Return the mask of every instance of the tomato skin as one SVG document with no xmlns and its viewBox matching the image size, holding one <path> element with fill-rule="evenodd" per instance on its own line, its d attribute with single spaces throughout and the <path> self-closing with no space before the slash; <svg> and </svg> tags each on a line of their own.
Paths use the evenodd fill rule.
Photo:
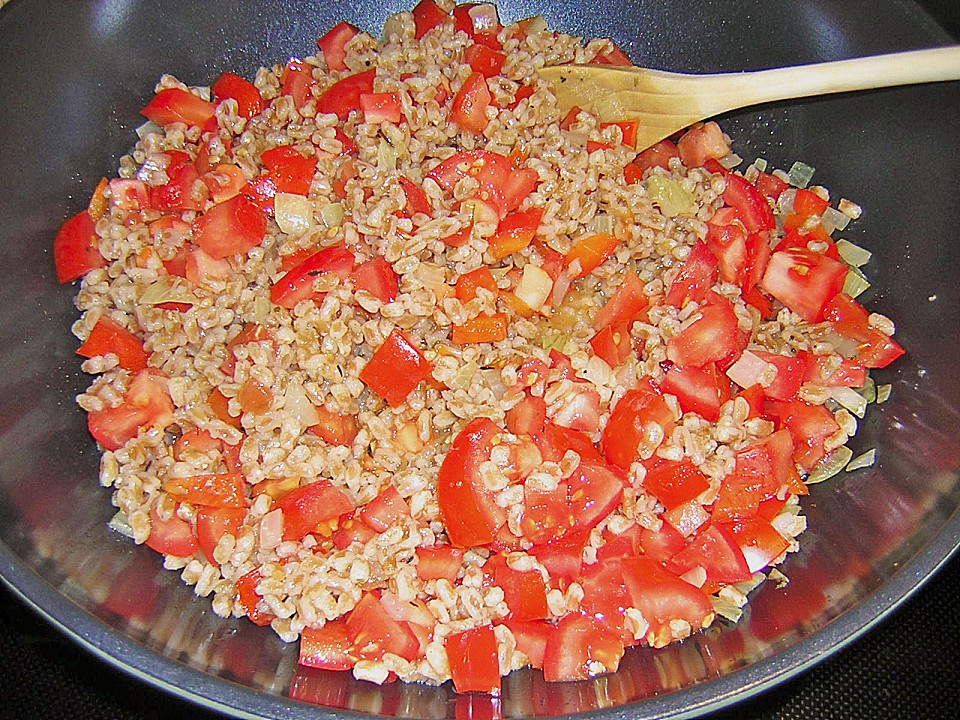
<svg viewBox="0 0 960 720">
<path fill-rule="evenodd" d="M 432 210 L 428 199 L 422 188 L 405 176 L 400 175 L 397 179 L 403 189 L 406 201 L 403 213 L 406 217 L 411 217 L 418 213 L 422 213 L 426 215 L 431 215 Z"/>
<path fill-rule="evenodd" d="M 325 90 L 316 101 L 316 109 L 318 114 L 336 114 L 341 121 L 346 121 L 351 111 L 361 110 L 360 97 L 364 94 L 373 94 L 373 84 L 377 69 L 373 68 L 343 78 Z"/>
<path fill-rule="evenodd" d="M 177 557 L 189 557 L 196 553 L 199 548 L 195 532 L 191 524 L 177 516 L 175 511 L 168 520 L 161 519 L 153 507 L 150 512 L 151 530 L 145 544 L 156 552 Z"/>
<path fill-rule="evenodd" d="M 304 195 L 308 194 L 314 176 L 316 172 L 317 157 L 306 157 L 290 146 L 278 146 L 265 151 L 261 155 L 261 161 L 269 171 L 276 192 Z"/>
<path fill-rule="evenodd" d="M 141 371 L 134 377 L 124 396 L 122 404 L 116 407 L 106 407 L 101 410 L 90 412 L 88 416 L 88 428 L 92 436 L 107 450 L 117 450 L 129 440 L 137 436 L 141 428 L 154 425 L 161 427 L 168 425 L 172 420 L 174 407 L 166 385 L 166 378 L 158 371 L 149 368 Z"/>
<path fill-rule="evenodd" d="M 702 367 L 712 362 L 729 365 L 744 349 L 748 338 L 739 330 L 737 317 L 729 301 L 723 301 L 706 305 L 700 309 L 700 317 L 685 328 L 677 335 L 667 340 L 666 353 L 669 360 L 682 366 Z"/>
<path fill-rule="evenodd" d="M 289 309 L 293 308 L 300 302 L 311 298 L 318 299 L 323 296 L 313 290 L 313 279 L 327 273 L 333 273 L 343 280 L 347 279 L 353 271 L 356 257 L 342 245 L 336 245 L 324 248 L 309 256 L 289 270 L 286 274 L 271 286 L 270 296 L 273 303 Z"/>
<path fill-rule="evenodd" d="M 777 375 L 771 383 L 763 389 L 765 396 L 777 400 L 791 400 L 796 399 L 799 390 L 804 381 L 806 365 L 803 357 L 791 357 L 758 350 L 755 354 L 761 359 L 777 367 Z"/>
<path fill-rule="evenodd" d="M 496 281 L 487 265 L 476 269 L 459 276 L 456 281 L 454 291 L 458 300 L 465 304 L 470 302 L 478 296 L 478 289 L 483 288 L 496 297 L 499 291 Z"/>
<path fill-rule="evenodd" d="M 478 692 L 496 696 L 500 694 L 501 682 L 495 633 L 491 625 L 481 626 L 447 636 L 443 642 L 449 661 L 454 688 L 457 693 Z"/>
<path fill-rule="evenodd" d="M 501 219 L 520 206 L 522 202 L 536 187 L 539 181 L 536 171 L 516 164 L 509 157 L 493 152 L 482 150 L 469 150 L 460 152 L 442 161 L 426 174 L 447 192 L 452 192 L 457 183 L 465 177 L 472 177 L 477 181 L 478 187 L 477 195 L 488 199 L 496 208 Z"/>
<path fill-rule="evenodd" d="M 423 379 L 430 375 L 432 368 L 417 348 L 405 335 L 395 328 L 358 375 L 361 380 L 392 407 L 399 407 Z"/>
<path fill-rule="evenodd" d="M 534 436 L 542 433 L 546 422 L 546 404 L 542 397 L 525 393 L 523 399 L 505 413 L 505 425 L 508 431 L 516 435 Z"/>
<path fill-rule="evenodd" d="M 298 664 L 333 671 L 348 671 L 356 664 L 356 658 L 353 654 L 353 649 L 345 618 L 341 617 L 327 622 L 319 628 L 305 627 L 301 634 L 298 659 Z"/>
<path fill-rule="evenodd" d="M 214 551 L 221 537 L 227 534 L 237 537 L 247 513 L 247 508 L 222 508 L 202 507 L 197 509 L 196 530 L 198 546 L 211 565 L 219 566 L 214 556 Z"/>
<path fill-rule="evenodd" d="M 79 355 L 90 358 L 111 353 L 117 356 L 119 366 L 132 373 L 136 373 L 146 368 L 149 355 L 144 349 L 142 341 L 128 330 L 105 315 L 98 319 L 87 339 L 76 351 Z"/>
<path fill-rule="evenodd" d="M 570 614 L 561 619 L 554 630 L 548 637 L 544 652 L 543 667 L 544 679 L 549 682 L 579 680 L 586 679 L 596 674 L 592 669 L 595 662 L 601 664 L 606 672 L 612 672 L 617 668 L 624 651 L 623 645 L 618 633 L 610 630 L 594 618 L 579 614 Z"/>
<path fill-rule="evenodd" d="M 502 622 L 512 633 L 516 642 L 517 650 L 527 656 L 531 668 L 542 668 L 547 643 L 554 626 L 547 622 L 538 620 L 528 621 L 522 621 L 507 619 Z"/>
<path fill-rule="evenodd" d="M 492 98 L 486 79 L 481 73 L 474 72 L 465 81 L 454 97 L 450 113 L 450 120 L 464 131 L 478 134 L 482 133 L 487 124 L 486 108 L 490 105 Z"/>
<path fill-rule="evenodd" d="M 237 254 L 245 254 L 261 243 L 265 235 L 267 220 L 262 211 L 253 203 L 242 195 L 238 195 L 214 206 L 196 220 L 194 224 L 194 235 L 197 245 L 213 259 L 218 260 Z"/>
<path fill-rule="evenodd" d="M 742 551 L 750 572 L 757 572 L 767 566 L 775 559 L 787 551 L 790 545 L 789 541 L 783 536 L 767 520 L 757 517 L 752 519 L 742 520 L 725 527 L 739 545 Z"/>
<path fill-rule="evenodd" d="M 670 621 L 678 618 L 686 620 L 691 625 L 691 631 L 695 632 L 709 625 L 715 615 L 708 596 L 704 592 L 668 571 L 652 558 L 642 556 L 620 560 L 623 578 L 631 599 L 631 605 L 637 608 L 650 625 L 645 637 L 649 645 L 656 648 L 669 644 L 673 638 Z"/>
<path fill-rule="evenodd" d="M 606 362 L 612 368 L 616 368 L 629 357 L 632 351 L 631 337 L 625 325 L 616 327 L 608 325 L 595 334 L 589 341 L 595 355 Z"/>
<path fill-rule="evenodd" d="M 216 107 L 213 103 L 205 100 L 181 88 L 169 88 L 158 91 L 150 102 L 140 112 L 149 120 L 161 126 L 177 122 L 181 122 L 188 125 L 202 127 L 214 116 Z"/>
<path fill-rule="evenodd" d="M 824 319 L 824 309 L 831 300 L 841 292 L 848 269 L 845 264 L 805 248 L 788 248 L 774 251 L 770 257 L 766 270 L 760 282 L 760 287 L 769 293 L 808 322 L 815 323 Z"/>
<path fill-rule="evenodd" d="M 607 461 L 625 471 L 629 471 L 631 464 L 640 459 L 640 445 L 644 441 L 646 424 L 652 422 L 661 426 L 664 436 L 671 434 L 675 425 L 673 414 L 661 395 L 650 382 L 643 382 L 638 388 L 627 391 L 614 408 L 601 436 L 601 448 L 603 456 Z"/>
<path fill-rule="evenodd" d="M 674 277 L 665 299 L 666 303 L 675 307 L 681 308 L 689 301 L 701 303 L 718 280 L 719 272 L 719 266 L 717 258 L 704 242 L 697 241 L 693 247 L 678 274 Z"/>
<path fill-rule="evenodd" d="M 340 22 L 329 30 L 325 35 L 318 39 L 317 43 L 318 47 L 323 53 L 324 59 L 329 70 L 338 72 L 347 70 L 344 60 L 346 56 L 346 44 L 359 33 L 359 29 L 346 22 Z"/>
<path fill-rule="evenodd" d="M 225 72 L 211 85 L 211 90 L 215 98 L 219 101 L 229 98 L 233 99 L 237 102 L 238 108 L 237 112 L 239 116 L 249 119 L 261 113 L 265 106 L 262 96 L 254 84 L 243 78 L 230 72 Z"/>
<path fill-rule="evenodd" d="M 351 500 L 341 491 L 332 485 L 329 480 L 321 479 L 285 494 L 276 501 L 275 507 L 283 511 L 283 540 L 300 540 L 308 534 L 316 531 L 318 523 L 335 519 L 353 510 L 354 506 Z"/>
<path fill-rule="evenodd" d="M 646 170 L 652 167 L 660 167 L 669 171 L 671 159 L 680 157 L 676 144 L 669 139 L 665 139 L 639 153 L 633 162 L 640 172 L 641 177 Z"/>
<path fill-rule="evenodd" d="M 467 548 L 492 544 L 498 525 L 497 520 L 485 512 L 486 505 L 482 506 L 478 497 L 478 487 L 482 487 L 482 481 L 479 477 L 479 464 L 488 459 L 494 436 L 500 431 L 489 418 L 480 417 L 469 422 L 455 438 L 440 468 L 437 484 L 437 498 L 441 517 L 449 539 L 454 547 Z"/>
<path fill-rule="evenodd" d="M 535 236 L 543 215 L 543 208 L 532 208 L 528 210 L 511 213 L 500 222 L 494 235 L 488 238 L 489 247 L 488 251 L 494 260 L 499 260 L 527 247 Z"/>
<path fill-rule="evenodd" d="M 576 527 L 583 531 L 591 530 L 611 513 L 622 502 L 625 480 L 619 470 L 604 464 L 593 464 L 581 462 L 569 479 L 570 514 L 575 520 Z"/>
<path fill-rule="evenodd" d="M 95 225 L 87 210 L 84 210 L 65 221 L 59 230 L 54 240 L 53 246 L 54 262 L 58 281 L 62 284 L 70 282 L 83 276 L 92 269 L 104 267 L 107 263 L 100 253 L 98 248 L 99 240 L 95 230 Z"/>
</svg>

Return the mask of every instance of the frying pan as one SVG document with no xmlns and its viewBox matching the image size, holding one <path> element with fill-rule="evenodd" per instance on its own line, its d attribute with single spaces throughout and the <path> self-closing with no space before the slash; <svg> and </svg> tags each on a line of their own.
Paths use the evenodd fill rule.
<svg viewBox="0 0 960 720">
<path fill-rule="evenodd" d="M 482 697 L 456 697 L 448 686 L 370 685 L 343 675 L 296 668 L 296 648 L 243 620 L 221 620 L 149 551 L 109 532 L 109 494 L 96 485 L 98 454 L 72 397 L 86 387 L 68 328 L 75 318 L 71 287 L 56 286 L 50 253 L 52 238 L 61 221 L 84 206 L 100 176 L 111 175 L 160 73 L 169 72 L 192 84 L 209 83 L 225 68 L 250 77 L 258 66 L 313 52 L 316 37 L 341 18 L 377 34 L 387 13 L 409 8 L 409 1 L 331 3 L 264 0 L 153 2 L 137 0 L 62 3 L 49 0 L 15 0 L 0 12 L 0 122 L 0 255 L 4 272 L 0 302 L 0 577 L 14 593 L 87 650 L 141 680 L 209 707 L 243 717 L 308 718 L 359 712 L 433 718 L 488 714 L 494 709 Z M 720 119 L 740 155 L 787 168 L 797 158 L 817 167 L 816 181 L 865 206 L 865 214 L 845 235 L 873 251 L 867 306 L 894 318 L 908 355 L 876 378 L 894 385 L 891 400 L 872 409 L 853 445 L 855 452 L 877 447 L 878 464 L 815 486 L 805 506 L 810 529 L 783 568 L 792 582 L 782 589 L 769 582 L 754 594 L 745 619 L 659 651 L 634 649 L 615 675 L 583 683 L 546 685 L 537 671 L 516 673 L 506 683 L 498 711 L 510 717 L 588 713 L 605 718 L 687 717 L 729 705 L 785 681 L 856 638 L 891 613 L 948 559 L 960 540 L 960 354 L 956 351 L 960 309 L 960 208 L 957 179 L 960 174 L 960 86 L 952 84 L 886 90 L 757 108 Z M 948 43 L 950 37 L 919 5 L 903 0 L 782 0 L 776 3 L 669 0 L 549 3 L 521 0 L 499 3 L 505 22 L 541 13 L 551 27 L 587 37 L 610 36 L 639 64 L 686 72 L 728 71 L 813 62 Z"/>
</svg>

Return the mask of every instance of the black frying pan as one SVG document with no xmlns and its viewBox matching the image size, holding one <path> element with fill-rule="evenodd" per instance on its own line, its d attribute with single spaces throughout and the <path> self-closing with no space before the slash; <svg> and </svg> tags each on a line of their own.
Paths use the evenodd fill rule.
<svg viewBox="0 0 960 720">
<path fill-rule="evenodd" d="M 458 699 L 448 688 L 391 685 L 381 689 L 337 675 L 297 671 L 294 648 L 244 621 L 221 621 L 145 548 L 136 548 L 107 532 L 108 494 L 96 486 L 97 451 L 71 398 L 86 385 L 73 354 L 71 288 L 56 287 L 49 248 L 58 223 L 84 205 L 99 177 L 110 174 L 140 121 L 138 114 L 160 72 L 170 71 L 189 83 L 209 83 L 225 68 L 250 76 L 257 66 L 312 52 L 317 35 L 342 18 L 376 34 L 386 13 L 409 7 L 407 2 L 300 3 L 280 0 L 157 3 L 142 1 L 61 2 L 17 0 L 0 12 L 0 256 L 5 275 L 0 297 L 0 576 L 15 593 L 90 652 L 151 684 L 210 707 L 248 716 L 303 718 L 355 710 L 433 718 L 489 711 L 482 701 Z M 856 638 L 890 613 L 947 559 L 959 539 L 960 357 L 957 348 L 960 252 L 960 144 L 960 88 L 956 83 L 872 92 L 763 107 L 721 119 L 741 156 L 763 156 L 781 168 L 800 158 L 817 168 L 817 180 L 867 207 L 848 238 L 872 248 L 870 305 L 898 320 L 898 336 L 910 355 L 879 379 L 894 384 L 894 398 L 871 413 L 854 448 L 879 447 L 879 465 L 816 487 L 806 507 L 811 529 L 784 568 L 795 582 L 783 590 L 767 584 L 754 596 L 748 618 L 737 627 L 703 635 L 662 651 L 632 650 L 615 676 L 574 685 L 546 686 L 537 673 L 518 673 L 505 683 L 504 716 L 597 712 L 604 717 L 679 717 L 736 702 L 784 681 Z M 588 36 L 611 35 L 639 64 L 683 71 L 727 71 L 820 61 L 948 43 L 949 35 L 914 2 L 862 0 L 711 1 L 640 0 L 633 2 L 501 2 L 504 21 L 542 13 L 551 27 Z M 292 693 L 320 707 L 289 699 Z"/>
</svg>

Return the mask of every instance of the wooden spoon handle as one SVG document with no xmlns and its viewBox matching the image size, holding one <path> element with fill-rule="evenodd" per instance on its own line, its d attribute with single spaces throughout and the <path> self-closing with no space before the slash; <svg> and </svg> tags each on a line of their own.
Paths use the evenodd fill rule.
<svg viewBox="0 0 960 720">
<path fill-rule="evenodd" d="M 767 102 L 843 92 L 909 84 L 960 79 L 960 46 L 950 46 L 797 66 L 749 72 L 685 77 L 696 78 L 704 83 L 698 90 L 713 97 L 717 105 L 711 114 Z"/>
</svg>

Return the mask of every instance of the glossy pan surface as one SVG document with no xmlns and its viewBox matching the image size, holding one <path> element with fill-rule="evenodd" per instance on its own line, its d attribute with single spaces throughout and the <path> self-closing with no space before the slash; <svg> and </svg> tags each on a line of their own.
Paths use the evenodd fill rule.
<svg viewBox="0 0 960 720">
<path fill-rule="evenodd" d="M 395 684 L 379 688 L 340 675 L 298 670 L 295 648 L 245 621 L 221 621 L 146 548 L 137 548 L 108 530 L 109 496 L 96 482 L 98 454 L 72 397 L 87 385 L 74 355 L 72 289 L 56 286 L 49 249 L 61 220 L 82 208 L 100 176 L 110 175 L 141 121 L 138 115 L 161 71 L 193 84 L 209 83 L 225 68 L 250 77 L 257 66 L 313 52 L 316 37 L 341 18 L 377 34 L 387 13 L 408 8 L 403 2 L 310 3 L 279 0 L 158 3 L 142 0 L 59 3 L 48 0 L 15 0 L 0 12 L 0 129 L 4 171 L 0 175 L 0 304 L 0 577 L 45 617 L 94 653 L 152 684 L 237 716 L 302 718 L 347 712 L 449 718 L 466 710 L 449 689 Z M 892 611 L 951 554 L 960 539 L 960 353 L 956 352 L 960 313 L 960 208 L 956 178 L 960 175 L 960 87 L 956 83 L 880 91 L 763 107 L 721 119 L 739 154 L 787 167 L 797 158 L 817 167 L 816 181 L 866 207 L 846 237 L 873 250 L 869 306 L 896 319 L 907 357 L 877 378 L 893 384 L 893 398 L 870 413 L 853 449 L 878 448 L 878 465 L 816 486 L 805 507 L 811 528 L 783 570 L 793 579 L 786 588 L 762 587 L 741 625 L 711 632 L 662 651 L 633 650 L 613 677 L 564 686 L 546 685 L 537 672 L 517 673 L 506 682 L 500 712 L 518 717 L 599 711 L 604 717 L 684 717 L 729 704 L 783 681 L 857 637 Z M 687 72 L 755 69 L 944 44 L 950 39 L 921 8 L 910 2 L 786 0 L 782 2 L 651 2 L 500 2 L 504 21 L 541 13 L 551 27 L 589 37 L 609 34 L 640 64 Z"/>
</svg>

